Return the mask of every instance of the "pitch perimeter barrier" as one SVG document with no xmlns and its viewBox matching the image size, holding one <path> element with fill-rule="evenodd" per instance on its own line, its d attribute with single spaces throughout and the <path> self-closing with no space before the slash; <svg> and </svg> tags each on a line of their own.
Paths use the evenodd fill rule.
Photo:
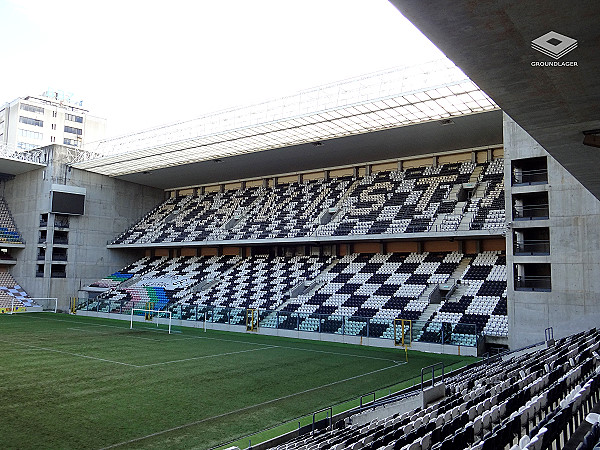
<svg viewBox="0 0 600 450">
<path fill-rule="evenodd" d="M 383 318 L 330 315 L 259 309 L 255 309 L 253 313 L 256 320 L 256 326 L 265 329 L 274 329 L 305 332 L 311 332 L 394 340 L 394 318 Z M 410 342 L 420 342 L 470 347 L 477 347 L 483 332 L 474 324 L 460 324 L 460 327 L 446 322 L 412 320 L 410 330 Z M 248 310 L 244 308 L 234 308 L 176 304 L 161 308 L 155 305 L 156 309 L 171 311 L 173 320 L 180 320 L 229 325 L 247 326 L 247 318 Z M 78 299 L 77 309 L 97 312 L 130 315 L 132 309 L 149 309 L 148 302 Z"/>
</svg>

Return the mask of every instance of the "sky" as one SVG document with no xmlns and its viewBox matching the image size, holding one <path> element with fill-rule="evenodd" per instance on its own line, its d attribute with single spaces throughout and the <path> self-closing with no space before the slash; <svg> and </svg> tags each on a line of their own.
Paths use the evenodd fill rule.
<svg viewBox="0 0 600 450">
<path fill-rule="evenodd" d="M 123 135 L 165 124 L 196 118 L 209 113 L 291 95 L 306 89 L 393 67 L 416 64 L 441 58 L 443 54 L 436 48 L 386 0 L 194 0 L 146 1 L 128 0 L 0 0 L 0 27 L 4 37 L 2 71 L 0 78 L 0 102 L 8 102 L 27 95 L 38 95 L 50 88 L 71 93 L 91 114 L 108 119 L 108 137 Z"/>
</svg>

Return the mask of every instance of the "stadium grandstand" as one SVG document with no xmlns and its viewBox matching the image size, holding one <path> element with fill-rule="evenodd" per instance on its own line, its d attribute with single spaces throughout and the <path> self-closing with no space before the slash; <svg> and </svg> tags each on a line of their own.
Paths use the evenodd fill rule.
<svg viewBox="0 0 600 450">
<path fill-rule="evenodd" d="M 88 144 L 83 149 L 52 145 L 22 152 L 4 149 L 0 157 L 0 314 L 55 309 L 80 317 L 158 324 L 171 326 L 349 344 L 483 358 L 437 378 L 434 364 L 430 381 L 421 373 L 421 382 L 363 405 L 317 421 L 248 448 L 309 449 L 593 449 L 600 440 L 600 332 L 600 205 L 598 97 L 596 31 L 578 28 L 577 15 L 590 13 L 580 4 L 567 14 L 564 33 L 578 38 L 575 67 L 538 64 L 549 58 L 528 44 L 550 30 L 554 11 L 548 4 L 533 24 L 516 5 L 502 10 L 493 2 L 474 7 L 456 4 L 450 12 L 440 1 L 390 0 L 451 59 L 368 74 L 260 104 L 217 112 L 196 119 Z M 117 445 L 142 444 L 135 438 Z"/>
</svg>

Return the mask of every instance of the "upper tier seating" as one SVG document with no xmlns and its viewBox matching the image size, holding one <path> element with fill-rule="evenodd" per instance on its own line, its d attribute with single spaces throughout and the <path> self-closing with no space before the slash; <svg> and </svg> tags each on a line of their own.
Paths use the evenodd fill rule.
<svg viewBox="0 0 600 450">
<path fill-rule="evenodd" d="M 132 243 L 187 242 L 219 240 L 219 232 L 236 216 L 242 214 L 263 192 L 265 188 L 251 188 L 242 190 L 233 190 L 222 192 L 212 192 L 199 196 L 188 196 L 169 199 L 145 216 L 141 221 L 118 238 L 115 242 L 125 244 Z"/>
<path fill-rule="evenodd" d="M 302 183 L 294 182 L 273 187 L 253 187 L 222 192 L 209 192 L 201 195 L 170 198 L 149 213 L 140 221 L 116 239 L 115 244 L 142 244 L 176 242 L 305 238 L 311 236 L 345 236 L 426 232 L 450 232 L 458 229 L 465 217 L 463 210 L 465 206 L 473 218 L 467 229 L 478 230 L 504 227 L 503 159 L 497 159 L 492 162 L 478 165 L 471 162 L 455 163 L 432 167 L 411 168 L 403 172 L 385 171 L 356 178 L 349 176 L 324 180 L 310 180 Z M 464 183 L 471 181 L 476 166 L 482 169 L 479 181 L 481 195 L 461 204 L 457 211 L 457 194 Z"/>
<path fill-rule="evenodd" d="M 329 427 L 300 435 L 283 444 L 271 447 L 280 450 L 303 449 L 370 449 L 435 450 L 466 449 L 485 450 L 489 449 L 534 450 L 565 448 L 567 443 L 575 448 L 578 442 L 571 442 L 578 436 L 575 432 L 591 409 L 597 407 L 600 399 L 600 373 L 598 349 L 600 345 L 600 333 L 595 329 L 556 341 L 554 346 L 541 345 L 529 350 L 477 363 L 444 379 L 447 395 L 438 403 L 396 414 L 385 413 L 393 408 L 380 407 L 378 418 L 365 422 L 356 416 L 336 423 Z M 417 396 L 420 390 L 413 390 L 412 395 Z M 404 393 L 403 398 L 412 394 Z"/>
<path fill-rule="evenodd" d="M 449 213 L 453 211 L 456 200 L 447 198 L 454 185 L 468 182 L 476 164 L 469 162 L 432 167 L 419 167 L 402 172 L 392 171 L 380 172 L 364 177 L 357 182 L 339 205 L 339 211 L 331 222 L 320 227 L 318 231 L 318 235 L 352 235 L 424 232 L 429 230 L 439 212 Z M 444 203 L 444 209 L 440 211 L 441 204 L 446 198 L 450 201 Z"/>
<path fill-rule="evenodd" d="M 505 215 L 504 176 L 504 168 L 502 159 L 498 159 L 491 162 L 485 171 L 481 181 L 486 187 L 483 197 L 472 197 L 467 208 L 468 211 L 475 213 L 474 219 L 469 227 L 474 230 L 487 229 L 505 228 L 506 224 Z"/>
<path fill-rule="evenodd" d="M 2 197 L 0 197 L 0 243 L 23 244 L 24 242 L 18 230 L 17 229 L 5 199 Z"/>
<path fill-rule="evenodd" d="M 319 224 L 318 220 L 323 211 L 335 205 L 339 199 L 354 181 L 353 177 L 340 177 L 328 181 L 316 180 L 304 183 L 291 183 L 264 190 L 264 194 L 259 197 L 244 213 L 242 218 L 230 230 L 222 230 L 219 236 L 220 240 L 236 240 L 304 237 L 313 235 Z"/>
</svg>

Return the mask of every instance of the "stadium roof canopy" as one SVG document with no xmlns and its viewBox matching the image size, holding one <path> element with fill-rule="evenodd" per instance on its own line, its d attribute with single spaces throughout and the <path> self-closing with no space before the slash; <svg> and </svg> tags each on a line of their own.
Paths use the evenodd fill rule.
<svg viewBox="0 0 600 450">
<path fill-rule="evenodd" d="M 86 145 L 85 150 L 91 154 L 103 154 L 101 158 L 76 163 L 73 167 L 158 187 L 173 187 L 174 182 L 185 183 L 183 179 L 169 181 L 133 176 L 163 169 L 195 164 L 206 161 L 220 162 L 225 158 L 284 148 L 292 148 L 302 152 L 303 144 L 314 143 L 434 121 L 450 120 L 472 114 L 498 110 L 497 105 L 453 64 L 447 60 L 439 60 L 419 66 L 396 68 L 305 91 L 293 96 L 252 106 L 222 111 L 192 120 Z M 229 179 L 237 177 L 232 173 Z"/>
<path fill-rule="evenodd" d="M 41 152 L 37 150 L 29 151 L 22 151 L 11 148 L 5 144 L 0 144 L 0 179 L 9 176 L 19 175 L 23 173 L 41 168 L 46 166 L 41 157 Z"/>
<path fill-rule="evenodd" d="M 561 0 L 521 1 L 452 2 L 451 8 L 445 0 L 390 0 L 396 7 L 479 86 L 513 119 L 594 195 L 600 199 L 600 149 L 583 144 L 585 131 L 595 136 L 596 146 L 600 138 L 600 54 L 598 50 L 600 42 L 600 1 L 565 2 Z M 543 52 L 540 42 L 551 50 Z"/>
</svg>

